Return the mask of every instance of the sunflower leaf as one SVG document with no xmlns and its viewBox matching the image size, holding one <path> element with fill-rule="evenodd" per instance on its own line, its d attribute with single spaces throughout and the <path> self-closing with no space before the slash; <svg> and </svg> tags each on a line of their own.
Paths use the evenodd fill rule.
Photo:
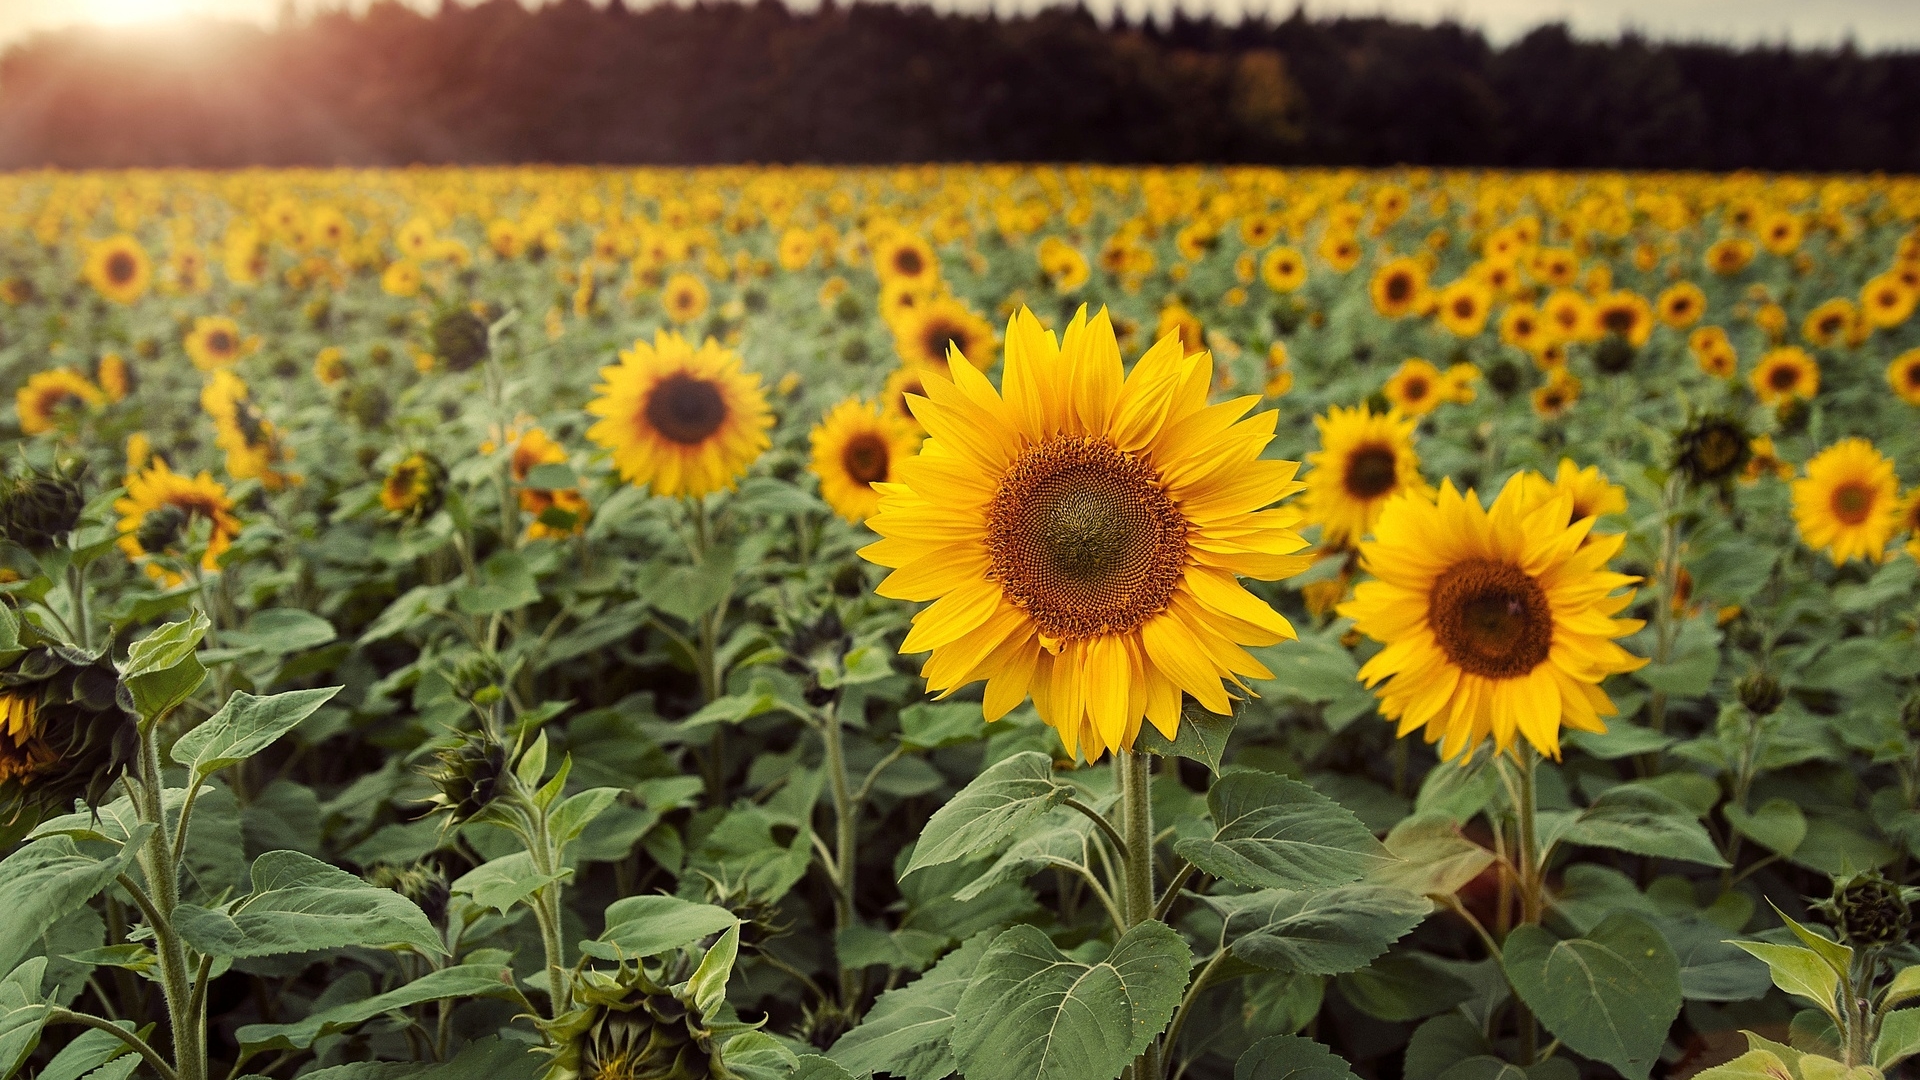
<svg viewBox="0 0 1920 1080">
<path fill-rule="evenodd" d="M 1617 912 L 1583 937 L 1561 940 L 1538 925 L 1522 925 L 1508 936 L 1502 960 L 1514 989 L 1548 1030 L 1574 1052 L 1612 1066 L 1631 1080 L 1645 1080 L 1683 1003 L 1679 964 L 1661 933 L 1636 915 Z"/>
<path fill-rule="evenodd" d="M 1038 751 L 1025 751 L 1011 756 L 986 769 L 930 818 L 901 877 L 924 867 L 940 865 L 995 848 L 1008 842 L 1023 826 L 1072 795 L 1075 789 L 1052 778 L 1052 758 Z"/>
<path fill-rule="evenodd" d="M 1175 853 L 1213 876 L 1250 888 L 1297 888 L 1345 884 L 1389 862 L 1392 857 L 1356 815 L 1304 783 L 1269 773 L 1248 770 L 1230 772 L 1214 784 L 1207 799 L 1216 830 L 1212 838 L 1188 838 L 1175 844 Z"/>
</svg>

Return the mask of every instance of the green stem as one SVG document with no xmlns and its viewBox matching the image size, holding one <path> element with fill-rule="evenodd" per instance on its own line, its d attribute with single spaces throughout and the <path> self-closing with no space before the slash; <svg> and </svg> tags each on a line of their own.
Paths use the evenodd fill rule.
<svg viewBox="0 0 1920 1080">
<path fill-rule="evenodd" d="M 177 868 L 163 810 L 163 778 L 156 738 L 157 722 L 140 733 L 140 767 L 141 819 L 154 825 L 139 860 L 148 884 L 149 913 L 174 1047 L 174 1061 L 179 1080 L 206 1080 L 204 1030 L 195 1017 L 189 959 L 185 946 L 171 925 L 171 915 L 179 903 Z"/>
<path fill-rule="evenodd" d="M 1536 768 L 1538 755 L 1529 744 L 1515 748 L 1516 764 L 1512 795 L 1516 824 L 1517 839 L 1515 859 L 1519 874 L 1520 925 L 1537 925 L 1542 919 L 1545 905 L 1543 872 L 1538 845 Z M 1524 1067 L 1534 1064 L 1537 1056 L 1537 1029 L 1534 1015 L 1516 993 L 1514 998 L 1515 1016 L 1518 1033 L 1518 1063 Z"/>
<path fill-rule="evenodd" d="M 561 897 L 562 883 L 556 878 L 542 887 L 535 896 L 533 908 L 540 931 L 547 964 L 548 987 L 553 1017 L 557 1018 L 571 1009 L 571 989 L 561 937 L 562 917 Z M 531 807 L 533 828 L 529 848 L 537 873 L 546 876 L 560 873 L 562 860 L 548 828 L 548 816 L 545 808 Z"/>
<path fill-rule="evenodd" d="M 67 568 L 68 589 L 72 614 L 71 629 L 76 639 L 76 644 L 85 649 L 90 647 L 90 633 L 86 597 L 87 567 L 77 566 L 70 561 Z"/>
<path fill-rule="evenodd" d="M 829 768 L 829 779 L 835 816 L 835 842 L 833 854 L 837 887 L 834 894 L 836 937 L 855 924 L 858 805 L 854 799 L 848 776 L 842 737 L 837 695 L 820 709 L 820 728 Z M 851 1010 L 860 992 L 858 971 L 842 966 L 840 970 L 841 1005 Z"/>
<path fill-rule="evenodd" d="M 55 1007 L 48 1012 L 46 1024 L 69 1024 L 87 1027 L 112 1035 L 144 1059 L 151 1069 L 164 1080 L 177 1080 L 177 1073 L 156 1050 L 136 1033 L 111 1022 L 88 1014 L 75 1012 L 63 1008 Z"/>
<path fill-rule="evenodd" d="M 1105 816 L 1076 798 L 1068 797 L 1063 804 L 1090 819 L 1110 841 L 1119 857 L 1125 859 L 1129 857 L 1129 846 L 1120 833 Z"/>
<path fill-rule="evenodd" d="M 1123 749 L 1115 752 L 1115 767 L 1120 774 L 1124 841 L 1125 845 L 1123 908 L 1129 928 L 1152 918 L 1155 902 L 1153 874 L 1154 834 L 1150 793 L 1151 763 L 1147 753 Z M 1160 1042 L 1156 1037 L 1132 1065 L 1134 1080 L 1158 1080 L 1163 1074 Z"/>
</svg>

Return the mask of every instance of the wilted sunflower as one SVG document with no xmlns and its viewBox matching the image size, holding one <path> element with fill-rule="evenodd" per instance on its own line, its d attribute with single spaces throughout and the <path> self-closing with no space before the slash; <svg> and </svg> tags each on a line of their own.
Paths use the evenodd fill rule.
<svg viewBox="0 0 1920 1080">
<path fill-rule="evenodd" d="M 697 350 L 676 332 L 660 331 L 651 345 L 643 340 L 619 354 L 621 363 L 601 368 L 597 397 L 586 406 L 587 413 L 603 418 L 588 429 L 587 438 L 613 451 L 614 464 L 629 483 L 650 485 L 654 494 L 699 496 L 733 487 L 746 468 L 769 446 L 773 419 L 757 376 L 742 371 L 740 356 L 709 338 Z"/>
<path fill-rule="evenodd" d="M 1412 493 L 1392 500 L 1361 550 L 1362 566 L 1373 575 L 1338 612 L 1355 620 L 1355 629 L 1386 646 L 1362 667 L 1359 677 L 1380 695 L 1382 716 L 1397 721 L 1399 737 L 1424 728 L 1426 741 L 1440 743 L 1440 756 L 1450 759 L 1492 737 L 1497 750 L 1506 751 L 1520 734 L 1541 753 L 1558 759 L 1562 726 L 1599 733 L 1615 708 L 1599 684 L 1609 675 L 1634 670 L 1646 664 L 1614 643 L 1644 625 L 1638 620 L 1612 618 L 1630 603 L 1633 593 L 1617 591 L 1639 579 L 1605 569 L 1627 537 L 1589 535 L 1594 518 L 1572 519 L 1572 497 L 1563 493 L 1528 509 L 1523 477 L 1515 476 L 1486 510 L 1470 490 L 1464 497 L 1447 480 L 1434 502 Z"/>
<path fill-rule="evenodd" d="M 1290 293 L 1300 288 L 1307 280 L 1307 267 L 1305 258 L 1294 248 L 1283 245 L 1269 250 L 1262 256 L 1260 264 L 1260 276 L 1268 288 L 1278 293 Z"/>
<path fill-rule="evenodd" d="M 1910 405 L 1920 406 L 1920 347 L 1903 352 L 1888 365 L 1886 376 L 1890 387 L 1903 401 Z"/>
<path fill-rule="evenodd" d="M 978 368 L 991 353 L 996 343 L 993 326 L 975 313 L 962 301 L 949 297 L 940 297 L 926 302 L 902 315 L 894 324 L 896 348 L 904 364 L 938 373 L 946 373 L 952 349 L 957 351 Z"/>
<path fill-rule="evenodd" d="M 119 680 L 110 660 L 65 647 L 35 647 L 22 654 L 0 674 L 0 823 L 15 823 L 23 814 L 65 810 L 78 796 L 97 806 L 115 779 L 126 769 L 137 747 L 136 719 L 119 705 Z"/>
<path fill-rule="evenodd" d="M 935 602 L 917 615 L 902 652 L 934 651 L 922 670 L 931 690 L 947 694 L 970 682 L 986 679 L 985 716 L 997 720 L 1031 694 L 1041 718 L 1058 730 L 1068 751 L 1090 759 L 1131 746 L 1144 718 L 1170 738 L 1177 730 L 1183 691 L 1217 714 L 1230 711 L 1232 697 L 1221 681 L 1272 676 L 1240 646 L 1270 644 L 1295 636 L 1288 622 L 1240 586 L 1236 576 L 1279 579 L 1305 568 L 1295 511 L 1269 507 L 1296 490 L 1295 463 L 1260 459 L 1278 419 L 1272 411 L 1241 419 L 1257 398 L 1206 405 L 1213 361 L 1205 354 L 1187 356 L 1176 337 L 1164 337 L 1126 374 L 1108 315 L 1078 312 L 1059 341 L 1024 307 L 1008 323 L 1002 395 L 973 367 L 956 366 L 954 382 L 930 376 L 913 409 L 932 436 L 882 490 L 881 508 L 867 524 L 883 537 L 861 555 L 894 571 L 878 589 L 889 598 Z"/>
<path fill-rule="evenodd" d="M 1727 414 L 1710 413 L 1692 419 L 1675 437 L 1673 466 L 1694 486 L 1724 485 L 1743 469 L 1751 454 L 1751 441 L 1747 429 L 1737 418 Z"/>
<path fill-rule="evenodd" d="M 1322 543 L 1330 548 L 1352 544 L 1368 533 L 1388 499 L 1401 491 L 1429 491 L 1419 471 L 1419 460 L 1412 443 L 1418 419 L 1398 414 L 1373 414 L 1363 407 L 1346 408 L 1335 406 L 1314 421 L 1320 433 L 1321 450 L 1309 455 L 1302 510 L 1307 521 L 1322 526 Z"/>
<path fill-rule="evenodd" d="M 138 240 L 129 235 L 119 234 L 93 245 L 88 254 L 84 272 L 87 280 L 103 297 L 118 304 L 132 304 L 143 296 L 151 283 L 152 273 L 151 260 Z"/>
<path fill-rule="evenodd" d="M 1894 462 L 1880 453 L 1869 440 L 1848 437 L 1816 455 L 1806 466 L 1806 476 L 1792 483 L 1794 517 L 1804 542 L 1811 548 L 1825 551 L 1836 566 L 1858 556 L 1875 562 L 1884 561 L 1886 545 L 1901 528 L 1901 508 Z"/>
<path fill-rule="evenodd" d="M 183 347 L 195 366 L 203 371 L 212 371 L 226 367 L 258 348 L 260 339 L 245 337 L 234 319 L 222 316 L 197 318 L 192 328 L 184 338 Z"/>
<path fill-rule="evenodd" d="M 30 375 L 25 385 L 16 392 L 16 407 L 21 431 L 29 436 L 54 430 L 62 418 L 78 410 L 102 407 L 107 396 L 82 374 L 67 368 L 59 368 Z"/>
<path fill-rule="evenodd" d="M 1820 385 L 1820 367 L 1812 356 L 1795 345 L 1771 350 L 1764 354 L 1750 377 L 1751 386 L 1762 404 L 1775 407 L 1797 400 L 1810 400 L 1818 393 Z"/>
<path fill-rule="evenodd" d="M 915 454 L 922 437 L 917 426 L 885 413 L 879 404 L 856 400 L 843 401 L 829 412 L 811 432 L 811 469 L 819 479 L 821 495 L 832 509 L 849 522 L 861 523 L 877 511 L 881 495 L 875 486 L 894 480 L 900 463 Z"/>
<path fill-rule="evenodd" d="M 120 547 L 131 558 L 180 553 L 180 546 L 196 519 L 208 522 L 210 530 L 200 566 L 209 571 L 219 568 L 219 556 L 224 553 L 240 530 L 240 522 L 235 518 L 225 488 L 204 471 L 193 477 L 173 473 L 165 461 L 154 457 L 144 469 L 125 480 L 125 495 L 114 502 L 114 511 L 122 516 L 117 525 Z M 180 575 L 149 563 L 148 574 L 175 584 Z"/>
<path fill-rule="evenodd" d="M 1388 261 L 1376 270 L 1369 284 L 1369 294 L 1376 311 L 1387 318 L 1401 318 L 1414 312 L 1427 288 L 1427 276 L 1425 268 L 1417 260 L 1407 257 L 1400 257 Z"/>
<path fill-rule="evenodd" d="M 381 485 L 380 500 L 382 507 L 394 516 L 410 521 L 420 521 L 430 516 L 439 509 L 444 499 L 447 476 L 445 468 L 437 459 L 423 452 L 415 452 L 402 459 L 389 469 Z"/>
<path fill-rule="evenodd" d="M 669 319 L 676 324 L 683 325 L 698 319 L 706 312 L 709 301 L 709 293 L 706 285 L 700 278 L 690 273 L 680 272 L 672 275 L 666 280 L 661 293 L 661 304 Z"/>
</svg>

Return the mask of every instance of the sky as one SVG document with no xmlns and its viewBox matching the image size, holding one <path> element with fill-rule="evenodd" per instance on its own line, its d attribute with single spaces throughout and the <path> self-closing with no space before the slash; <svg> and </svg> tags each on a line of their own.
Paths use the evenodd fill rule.
<svg viewBox="0 0 1920 1080">
<path fill-rule="evenodd" d="M 1563 21 L 1584 37 L 1606 38 L 1630 29 L 1652 38 L 1776 43 L 1784 41 L 1803 46 L 1833 45 L 1849 39 L 1864 49 L 1920 48 L 1920 0 L 1304 0 L 1309 15 L 1384 14 L 1422 22 L 1449 19 L 1481 29 L 1497 42 L 1505 42 L 1544 22 Z M 78 24 L 139 25 L 185 14 L 209 15 L 272 24 L 289 10 L 297 15 L 320 6 L 362 8 L 369 0 L 0 0 L 0 47 L 42 30 Z M 1176 3 L 1193 13 L 1209 11 L 1231 19 L 1247 12 L 1290 13 L 1298 0 L 1086 0 L 1090 8 L 1105 15 L 1116 5 L 1134 15 L 1172 12 Z M 1028 11 L 1056 0 L 931 0 L 935 7 L 960 10 Z M 437 7 L 440 0 L 405 0 L 423 8 Z M 810 6 L 810 0 L 789 0 L 799 7 Z"/>
</svg>

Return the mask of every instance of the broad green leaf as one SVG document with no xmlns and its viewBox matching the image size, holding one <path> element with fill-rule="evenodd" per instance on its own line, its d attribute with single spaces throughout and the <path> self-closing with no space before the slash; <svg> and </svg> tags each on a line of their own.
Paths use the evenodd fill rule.
<svg viewBox="0 0 1920 1080">
<path fill-rule="evenodd" d="M 1262 1038 L 1240 1056 L 1235 1066 L 1234 1080 L 1355 1080 L 1355 1076 L 1347 1062 L 1316 1041 L 1296 1035 L 1281 1035 Z"/>
<path fill-rule="evenodd" d="M 726 909 L 663 895 L 626 897 L 610 905 L 605 911 L 606 929 L 596 941 L 582 942 L 580 947 L 583 954 L 610 961 L 621 961 L 654 956 L 677 949 L 736 926 L 739 919 Z"/>
<path fill-rule="evenodd" d="M 0 1080 L 14 1076 L 38 1045 L 49 1007 L 41 996 L 41 987 L 47 960 L 43 957 L 36 957 L 9 969 L 10 973 L 0 980 Z"/>
<path fill-rule="evenodd" d="M 1474 986 L 1448 971 L 1424 953 L 1408 951 L 1383 955 L 1366 966 L 1339 976 L 1336 982 L 1346 1000 L 1367 1015 L 1392 1022 L 1404 1022 L 1422 1019 L 1453 1008 L 1473 996 Z"/>
<path fill-rule="evenodd" d="M 567 875 L 566 871 L 542 874 L 535 870 L 531 855 L 524 851 L 517 851 L 480 865 L 451 883 L 450 892 L 471 896 L 475 902 L 504 914 L 551 882 L 562 879 Z"/>
<path fill-rule="evenodd" d="M 100 844 L 84 846 L 65 836 L 52 836 L 32 841 L 0 862 L 0 927 L 0 969 L 10 971 L 38 948 L 43 935 L 60 919 L 102 891 L 130 866 L 152 825 L 136 825 L 129 834 L 127 844 L 113 851 Z"/>
<path fill-rule="evenodd" d="M 1707 1069 L 1695 1074 L 1693 1080 L 1796 1080 L 1796 1075 L 1786 1062 L 1770 1051 L 1762 1049 L 1753 1049 L 1724 1064 Z"/>
<path fill-rule="evenodd" d="M 1645 1080 L 1683 1003 L 1678 963 L 1664 938 L 1644 920 L 1626 912 L 1605 919 L 1586 936 L 1562 941 L 1540 926 L 1524 925 L 1511 932 L 1503 949 L 1503 962 L 1513 988 L 1554 1036 L 1578 1054 L 1609 1064 L 1631 1080 Z"/>
<path fill-rule="evenodd" d="M 1382 864 L 1371 873 L 1370 880 L 1420 895 L 1451 896 L 1483 873 L 1495 860 L 1492 852 L 1467 838 L 1453 819 L 1443 813 L 1423 813 L 1409 817 L 1394 826 L 1385 839 L 1385 848 L 1398 860 Z"/>
<path fill-rule="evenodd" d="M 260 855 L 252 865 L 253 893 L 222 909 L 181 904 L 176 913 L 176 926 L 187 943 L 205 955 L 224 958 L 243 958 L 355 947 L 376 948 L 412 947 L 430 956 L 445 954 L 438 934 L 417 905 L 394 891 L 369 884 L 362 879 L 297 852 L 277 851 Z"/>
<path fill-rule="evenodd" d="M 1214 775 L 1218 776 L 1229 739 L 1238 719 L 1234 714 L 1221 715 L 1189 701 L 1182 708 L 1174 738 L 1169 740 L 1151 724 L 1142 725 L 1136 747 L 1156 755 L 1182 757 L 1204 764 Z"/>
<path fill-rule="evenodd" d="M 1609 848 L 1652 857 L 1678 859 L 1721 868 L 1728 865 L 1693 812 L 1684 805 L 1656 791 L 1635 785 L 1623 785 L 1607 790 L 1588 807 L 1571 816 L 1541 814 L 1543 848 L 1559 842 Z"/>
<path fill-rule="evenodd" d="M 1817 954 L 1808 949 L 1796 946 L 1747 941 L 1733 941 L 1734 945 L 1765 962 L 1774 984 L 1785 992 L 1813 1003 L 1831 1016 L 1837 1017 L 1835 998 L 1840 986 L 1840 975 Z"/>
<path fill-rule="evenodd" d="M 221 643 L 227 647 L 279 657 L 326 645 L 337 637 L 337 632 L 329 621 L 312 612 L 297 608 L 271 608 L 255 612 L 248 620 L 244 630 L 223 632 Z"/>
<path fill-rule="evenodd" d="M 1002 846 L 1026 824 L 1072 795 L 1075 789 L 1054 779 L 1051 757 L 1035 750 L 1015 754 L 986 769 L 935 813 L 924 828 L 902 877 L 924 867 L 936 866 Z"/>
<path fill-rule="evenodd" d="M 844 927 L 836 936 L 835 953 L 842 968 L 859 968 L 878 966 L 913 972 L 922 971 L 931 965 L 948 943 L 948 938 L 923 931 L 908 929 L 890 931 L 860 923 Z"/>
<path fill-rule="evenodd" d="M 1404 1080 L 1434 1080 L 1456 1065 L 1474 1057 L 1492 1055 L 1492 1048 L 1478 1024 L 1457 1009 L 1432 1017 L 1415 1029 L 1405 1050 L 1403 1070 Z"/>
<path fill-rule="evenodd" d="M 959 1002 L 950 1042 L 961 1073 L 969 1080 L 1113 1080 L 1169 1022 L 1187 984 L 1193 956 L 1178 933 L 1163 923 L 1148 920 L 1131 928 L 1101 963 L 1083 964 L 1060 952 L 1040 929 L 1022 925 L 1006 931 L 986 950 Z"/>
<path fill-rule="evenodd" d="M 122 1040 L 104 1031 L 88 1029 L 83 1031 L 64 1047 L 55 1056 L 39 1074 L 36 1080 L 107 1080 L 115 1073 L 94 1071 L 111 1064 L 129 1071 L 141 1064 Z M 115 1024 L 127 1032 L 137 1031 L 131 1021 L 121 1020 Z"/>
<path fill-rule="evenodd" d="M 709 948 L 688 982 L 688 991 L 699 1014 L 708 1017 L 715 1016 L 725 1001 L 725 990 L 739 950 L 740 929 L 737 923 L 726 930 L 715 944 Z"/>
<path fill-rule="evenodd" d="M 1721 810 L 1729 825 L 1742 835 L 1783 856 L 1791 856 L 1806 837 L 1808 825 L 1805 815 L 1798 805 L 1784 798 L 1773 798 L 1750 812 L 1729 801 Z"/>
<path fill-rule="evenodd" d="M 713 1074 L 741 1080 L 793 1080 L 801 1062 L 788 1047 L 764 1031 L 745 1031 L 729 1039 L 720 1048 L 719 1059 L 725 1071 L 714 1069 Z"/>
<path fill-rule="evenodd" d="M 1439 1073 L 1436 1080 L 1578 1080 L 1579 1073 L 1576 1067 L 1564 1057 L 1550 1058 L 1525 1068 L 1490 1054 L 1483 1053 L 1464 1059 Z"/>
<path fill-rule="evenodd" d="M 1765 965 L 1724 939 L 1725 928 L 1702 915 L 1688 914 L 1683 916 L 1649 919 L 1665 936 L 1679 963 L 1683 995 L 1690 1001 L 1749 1001 L 1763 997 L 1771 985 Z"/>
<path fill-rule="evenodd" d="M 1819 934 L 1781 912 L 1777 905 L 1770 903 L 1777 915 L 1788 928 L 1805 946 L 1823 959 L 1841 979 L 1849 979 L 1855 952 L 1851 947 Z"/>
<path fill-rule="evenodd" d="M 185 619 L 167 623 L 131 646 L 126 661 L 121 667 L 122 678 L 142 719 L 152 721 L 190 697 L 205 679 L 206 671 L 195 652 L 210 625 L 206 616 L 196 609 Z"/>
<path fill-rule="evenodd" d="M 1068 809 L 1056 809 L 1034 826 L 997 859 L 987 870 L 953 895 L 955 900 L 963 903 L 972 901 L 995 887 L 1022 882 L 1044 868 L 1060 866 L 1063 861 L 1085 866 L 1096 866 L 1093 834 L 1094 824 L 1082 814 Z"/>
<path fill-rule="evenodd" d="M 549 829 L 558 844 L 567 844 L 578 838 L 588 825 L 616 801 L 623 789 L 611 787 L 587 789 L 569 797 L 554 810 L 550 818 Z"/>
<path fill-rule="evenodd" d="M 1417 812 L 1441 814 L 1459 822 L 1467 821 L 1493 802 L 1501 787 L 1497 771 L 1489 765 L 1490 755 L 1480 755 L 1441 762 L 1428 772 L 1417 795 L 1415 808 Z"/>
<path fill-rule="evenodd" d="M 1175 853 L 1213 876 L 1250 888 L 1287 889 L 1350 883 L 1385 863 L 1391 856 L 1355 814 L 1303 783 L 1269 773 L 1248 770 L 1231 772 L 1219 779 L 1208 794 L 1208 803 L 1216 830 L 1212 838 L 1189 838 L 1175 843 Z"/>
<path fill-rule="evenodd" d="M 921 702 L 903 708 L 899 714 L 902 744 L 914 749 L 931 750 L 985 739 L 988 733 L 980 705 L 972 702 Z"/>
<path fill-rule="evenodd" d="M 1401 890 L 1370 885 L 1353 885 L 1314 891 L 1270 889 L 1206 899 L 1226 919 L 1221 935 L 1237 959 L 1270 970 L 1329 975 L 1357 970 L 1381 955 L 1394 943 L 1425 919 L 1433 907 L 1427 899 Z"/>
<path fill-rule="evenodd" d="M 1892 1012 L 1885 1017 L 1873 1049 L 1873 1064 L 1878 1068 L 1884 1070 L 1913 1055 L 1920 1052 L 1920 1008 Z"/>
<path fill-rule="evenodd" d="M 1920 965 L 1912 965 L 1898 970 L 1887 988 L 1881 1004 L 1882 1008 L 1890 1009 L 1916 997 L 1920 997 Z"/>
<path fill-rule="evenodd" d="M 457 588 L 453 593 L 456 606 L 470 615 L 486 615 L 518 609 L 538 602 L 541 597 L 539 586 L 523 556 L 511 550 L 504 549 L 492 553 L 479 568 L 479 584 Z"/>
<path fill-rule="evenodd" d="M 984 932 L 973 937 L 938 962 L 919 980 L 881 995 L 860 1024 L 839 1038 L 827 1055 L 858 1077 L 884 1072 L 902 1080 L 943 1080 L 958 1069 L 949 1041 L 960 1000 L 991 940 L 991 934 Z"/>
<path fill-rule="evenodd" d="M 268 1050 L 305 1050 L 322 1036 L 345 1030 L 375 1016 L 431 1001 L 488 997 L 511 999 L 516 996 L 511 969 L 491 964 L 469 964 L 433 971 L 408 984 L 382 994 L 315 1012 L 299 1021 L 285 1024 L 255 1024 L 241 1027 L 236 1034 L 244 1052 L 250 1054 Z"/>
<path fill-rule="evenodd" d="M 844 657 L 843 665 L 839 670 L 829 669 L 819 673 L 820 686 L 828 689 L 870 683 L 891 677 L 894 673 L 892 665 L 892 651 L 884 646 L 865 645 L 854 649 Z"/>
<path fill-rule="evenodd" d="M 196 780 L 243 761 L 271 745 L 337 694 L 341 687 L 293 691 L 262 698 L 237 690 L 219 711 L 176 741 L 169 754 L 174 762 L 189 767 Z"/>
<path fill-rule="evenodd" d="M 815 1054 L 807 1054 L 798 1056 L 796 1067 L 787 1080 L 855 1080 L 846 1069 L 830 1058 Z"/>
</svg>

